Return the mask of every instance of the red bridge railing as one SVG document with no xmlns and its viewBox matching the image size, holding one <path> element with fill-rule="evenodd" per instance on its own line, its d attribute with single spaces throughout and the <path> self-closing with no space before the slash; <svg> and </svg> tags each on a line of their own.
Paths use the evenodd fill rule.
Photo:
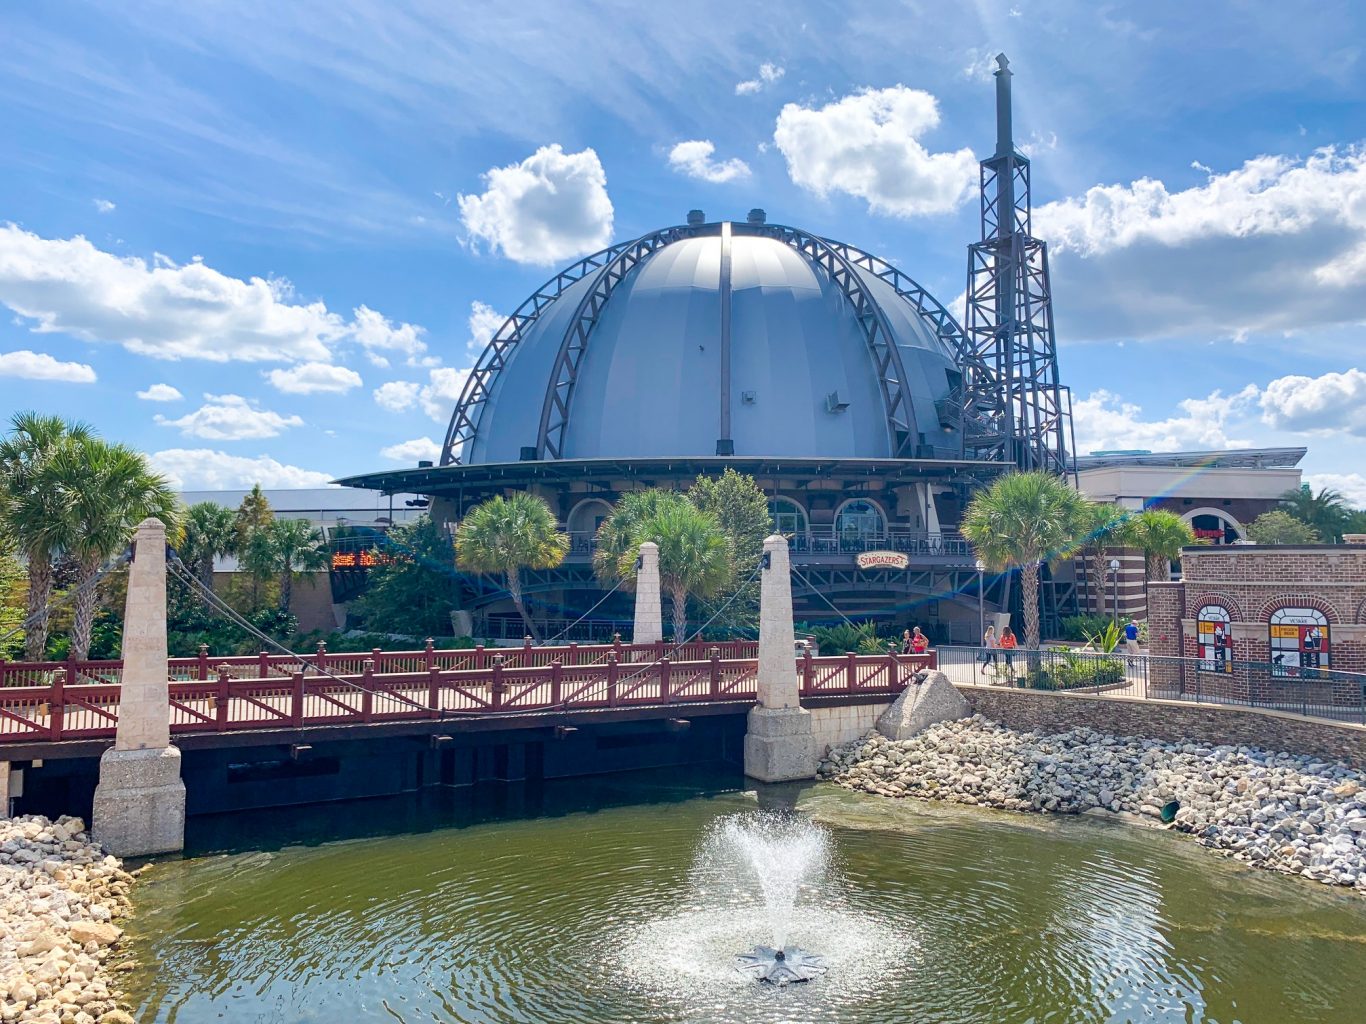
<svg viewBox="0 0 1366 1024">
<path fill-rule="evenodd" d="M 607 648 L 601 661 L 586 657 L 587 648 L 575 648 L 575 659 L 544 662 L 535 649 L 529 665 L 510 664 L 505 650 L 446 652 L 381 652 L 386 659 L 364 658 L 357 672 L 344 669 L 349 655 L 337 655 L 340 664 L 324 663 L 330 675 L 319 675 L 316 664 L 290 663 L 290 671 L 252 659 L 217 659 L 214 674 L 169 682 L 171 733 L 213 732 L 432 719 L 711 702 L 751 702 L 756 699 L 757 660 L 721 656 L 728 644 L 707 644 L 704 658 L 651 658 L 660 645 L 620 645 Z M 67 663 L 59 663 L 45 684 L 0 687 L 0 743 L 112 737 L 116 730 L 121 687 L 115 682 L 90 682 L 98 674 L 79 662 L 76 683 L 69 682 Z M 798 658 L 802 697 L 895 696 L 919 669 L 936 666 L 935 652 L 919 656 L 885 655 Z M 488 662 L 480 667 L 446 667 L 435 658 L 424 668 L 409 667 L 413 657 L 465 655 Z M 242 667 L 250 670 L 244 678 L 233 673 Z"/>
</svg>

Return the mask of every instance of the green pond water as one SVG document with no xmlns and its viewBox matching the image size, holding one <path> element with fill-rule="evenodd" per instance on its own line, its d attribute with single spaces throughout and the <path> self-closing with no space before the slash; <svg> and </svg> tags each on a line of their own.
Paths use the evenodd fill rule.
<svg viewBox="0 0 1366 1024">
<path fill-rule="evenodd" d="M 407 798 L 191 820 L 186 859 L 159 863 L 138 886 L 129 937 L 140 967 L 122 977 L 143 1024 L 154 1022 L 793 1022 L 816 1021 L 1014 1024 L 1018 1022 L 1193 1022 L 1306 1024 L 1366 1021 L 1366 901 L 1316 885 L 1247 870 L 1170 833 L 1087 819 L 1015 815 L 858 796 L 828 785 L 750 789 L 728 772 L 676 771 L 474 791 L 432 791 Z M 719 818 L 762 815 L 761 807 L 791 807 L 824 830 L 831 865 L 803 889 L 788 925 L 789 940 L 827 956 L 830 971 L 815 983 L 778 989 L 749 982 L 732 967 L 731 955 L 772 938 L 773 920 L 741 884 L 745 871 L 715 846 Z"/>
</svg>

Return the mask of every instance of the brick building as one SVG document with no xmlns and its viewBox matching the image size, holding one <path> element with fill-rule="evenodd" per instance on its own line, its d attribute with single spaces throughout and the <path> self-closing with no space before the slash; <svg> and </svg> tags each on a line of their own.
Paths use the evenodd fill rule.
<svg viewBox="0 0 1366 1024">
<path fill-rule="evenodd" d="M 1148 622 L 1154 682 L 1186 692 L 1197 687 L 1205 694 L 1240 700 L 1306 700 L 1331 704 L 1364 700 L 1359 682 L 1339 677 L 1342 672 L 1366 673 L 1366 547 L 1354 545 L 1257 546 L 1188 547 L 1182 552 L 1182 581 L 1150 584 L 1148 591 Z M 1182 666 L 1161 662 L 1160 657 L 1192 659 Z"/>
</svg>

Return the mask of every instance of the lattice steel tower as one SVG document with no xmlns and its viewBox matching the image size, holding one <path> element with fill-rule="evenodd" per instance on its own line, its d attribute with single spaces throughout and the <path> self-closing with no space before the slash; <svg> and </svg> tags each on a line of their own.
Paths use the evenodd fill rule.
<svg viewBox="0 0 1366 1024">
<path fill-rule="evenodd" d="M 969 457 L 1012 463 L 1025 470 L 1043 470 L 1065 475 L 1071 472 L 1067 443 L 1071 441 L 1070 395 L 1059 385 L 1046 244 L 1031 235 L 1030 161 L 1014 148 L 1012 133 L 1011 76 L 1006 56 L 996 57 L 997 144 L 995 154 L 980 163 L 981 241 L 969 245 L 965 338 L 974 355 L 966 384 L 965 431 Z"/>
</svg>

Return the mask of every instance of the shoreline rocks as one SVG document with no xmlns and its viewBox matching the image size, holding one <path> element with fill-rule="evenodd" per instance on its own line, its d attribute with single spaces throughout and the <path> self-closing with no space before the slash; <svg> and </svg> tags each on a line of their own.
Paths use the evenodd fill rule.
<svg viewBox="0 0 1366 1024">
<path fill-rule="evenodd" d="M 130 913 L 129 893 L 134 877 L 123 870 L 120 862 L 92 842 L 81 819 L 65 816 L 53 822 L 38 815 L 0 820 L 0 1021 L 30 1024 L 133 1024 L 133 1018 L 118 1002 L 124 994 L 112 987 L 108 965 L 123 930 L 114 922 Z"/>
<path fill-rule="evenodd" d="M 1193 835 L 1200 844 L 1257 867 L 1292 874 L 1366 894 L 1366 774 L 1337 761 L 1251 748 L 1192 743 L 1179 744 L 1138 737 L 1120 737 L 1082 728 L 1055 734 L 1011 731 L 979 716 L 936 724 L 909 740 L 889 740 L 874 730 L 849 745 L 827 751 L 817 775 L 853 790 L 893 797 L 914 797 L 1025 812 L 1139 815 L 1160 825 L 1164 806 L 1180 803 L 1170 827 Z"/>
</svg>

